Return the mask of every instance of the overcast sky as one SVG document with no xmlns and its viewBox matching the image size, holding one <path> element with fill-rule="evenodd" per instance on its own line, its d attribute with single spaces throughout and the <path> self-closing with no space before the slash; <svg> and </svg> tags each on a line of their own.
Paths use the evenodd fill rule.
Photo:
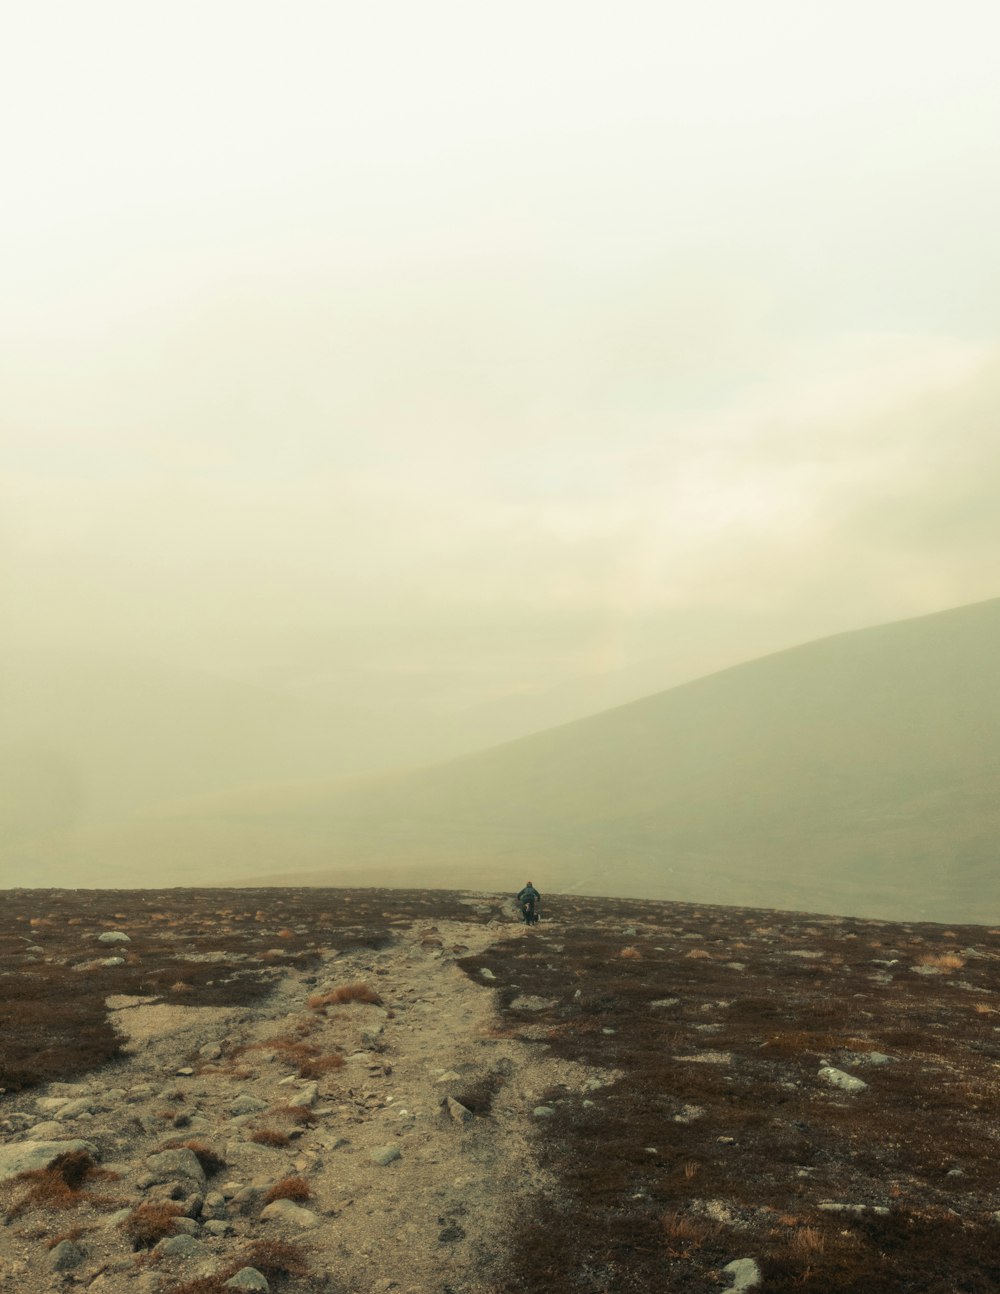
<svg viewBox="0 0 1000 1294">
<path fill-rule="evenodd" d="M 1000 12 L 993 0 L 719 0 L 306 2 L 37 0 L 5 15 L 0 33 L 0 271 L 0 602 L 8 642 L 144 656 L 333 694 L 434 696 L 444 705 L 471 705 L 657 659 L 673 681 L 823 634 L 1000 595 L 1000 77 Z"/>
</svg>

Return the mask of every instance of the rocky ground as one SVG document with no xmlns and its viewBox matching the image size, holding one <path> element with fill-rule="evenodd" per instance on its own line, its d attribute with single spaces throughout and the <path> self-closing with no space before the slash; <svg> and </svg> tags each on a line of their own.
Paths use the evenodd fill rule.
<svg viewBox="0 0 1000 1294">
<path fill-rule="evenodd" d="M 540 926 L 523 928 L 508 901 L 464 891 L 8 891 L 0 915 L 0 1151 L 0 1288 L 26 1294 L 79 1287 L 144 1294 L 219 1294 L 225 1288 L 357 1294 L 394 1290 L 438 1294 L 735 1294 L 994 1294 L 1000 1287 L 1000 928 L 891 922 L 774 911 L 563 896 L 549 899 Z"/>
<path fill-rule="evenodd" d="M 128 1039 L 127 1056 L 78 1083 L 50 1083 L 5 1099 L 0 1167 L 9 1222 L 0 1235 L 2 1287 L 22 1294 L 84 1286 L 102 1294 L 129 1290 L 157 1294 L 227 1269 L 260 1240 L 293 1242 L 303 1253 L 302 1275 L 284 1279 L 291 1287 L 474 1294 L 496 1288 L 520 1211 L 546 1183 L 533 1155 L 531 1114 L 542 1092 L 557 1084 L 577 1091 L 599 1087 L 607 1075 L 539 1052 L 524 1041 L 498 1035 L 494 992 L 456 968 L 455 957 L 473 955 L 498 939 L 497 925 L 450 921 L 415 925 L 383 951 L 325 952 L 317 970 L 289 972 L 265 1004 L 233 1008 L 187 1007 L 122 996 L 109 999 L 116 1023 Z M 87 1182 L 74 1208 L 52 1209 L 43 1202 L 18 1211 L 31 1181 L 14 1175 L 43 1165 L 67 1148 L 87 1151 L 111 1177 Z M 179 1206 L 180 1217 L 154 1245 L 133 1249 L 128 1223 L 139 1203 L 169 1201 Z M 373 987 L 381 1003 L 355 1001 L 311 1010 L 309 998 L 359 982 Z M 344 1061 L 313 1079 L 297 1077 L 304 1051 Z M 187 1141 L 212 1151 L 208 1176 Z M 235 1277 L 247 1288 L 263 1288 L 266 1278 L 245 1274 Z M 288 1182 L 287 1197 L 266 1202 L 276 1186 Z"/>
</svg>

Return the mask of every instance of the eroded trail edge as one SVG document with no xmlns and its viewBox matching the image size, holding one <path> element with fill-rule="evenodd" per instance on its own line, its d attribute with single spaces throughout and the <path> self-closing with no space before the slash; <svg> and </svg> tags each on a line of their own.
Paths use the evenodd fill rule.
<svg viewBox="0 0 1000 1294">
<path fill-rule="evenodd" d="M 536 1141 L 544 1132 L 546 1091 L 586 1092 L 606 1084 L 612 1075 L 548 1055 L 527 1026 L 515 1039 L 501 1023 L 488 970 L 475 970 L 476 955 L 520 930 L 516 925 L 445 920 L 400 929 L 388 948 L 325 951 L 318 969 L 289 973 L 266 1001 L 247 1008 L 191 1008 L 127 998 L 110 999 L 118 1027 L 129 1038 L 127 1059 L 79 1083 L 54 1083 L 18 1098 L 21 1144 L 69 1136 L 89 1142 L 118 1177 L 104 1188 L 122 1202 L 119 1210 L 73 1215 L 82 1232 L 71 1241 L 82 1258 L 60 1273 L 47 1247 L 32 1242 L 32 1218 L 14 1219 L 4 1232 L 0 1274 L 18 1279 L 20 1291 L 49 1290 L 68 1281 L 110 1294 L 128 1289 L 162 1294 L 222 1271 L 253 1241 L 295 1242 L 306 1254 L 308 1270 L 284 1288 L 484 1294 L 501 1286 L 520 1217 L 538 1195 L 556 1189 L 537 1165 Z M 128 1212 L 141 1202 L 169 1201 L 184 1210 L 172 1235 L 136 1255 L 121 1225 Z M 164 1145 L 203 1142 L 224 1163 L 206 1178 L 178 1158 L 162 1160 Z M 324 1002 L 336 990 L 366 984 L 379 1001 Z M 290 1180 L 289 1197 L 268 1204 L 269 1191 Z"/>
</svg>

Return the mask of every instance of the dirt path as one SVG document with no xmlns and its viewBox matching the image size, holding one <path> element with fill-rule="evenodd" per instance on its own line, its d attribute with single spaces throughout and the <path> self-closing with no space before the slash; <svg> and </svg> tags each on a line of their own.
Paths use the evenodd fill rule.
<svg viewBox="0 0 1000 1294">
<path fill-rule="evenodd" d="M 92 1109 L 62 1123 L 61 1136 L 84 1137 L 100 1147 L 132 1205 L 170 1186 L 149 1184 L 149 1158 L 171 1135 L 208 1140 L 228 1165 L 200 1189 L 192 1210 L 197 1248 L 187 1255 L 163 1256 L 137 1278 L 134 1258 L 118 1229 L 82 1216 L 84 1263 L 62 1277 L 51 1274 L 44 1246 L 28 1244 L 32 1218 L 7 1230 L 12 1242 L 0 1273 L 18 1277 L 23 1294 L 73 1281 L 108 1294 L 169 1291 L 180 1282 L 219 1270 L 249 1241 L 264 1238 L 294 1239 L 308 1251 L 311 1273 L 337 1292 L 403 1291 L 409 1294 L 486 1294 L 497 1289 L 519 1214 L 547 1184 L 536 1164 L 532 1146 L 544 1130 L 544 1116 L 534 1113 L 547 1089 L 559 1084 L 572 1091 L 601 1085 L 608 1077 L 547 1056 L 545 1045 L 504 1036 L 488 979 L 472 980 L 454 963 L 522 930 L 517 924 L 440 922 L 433 928 L 416 924 L 381 951 L 327 952 L 317 972 L 288 974 L 265 1003 L 242 1009 L 189 1008 L 113 1000 L 119 1026 L 129 1039 L 130 1060 L 88 1083 L 51 1086 L 20 1101 L 23 1110 L 66 1097 Z M 354 1002 L 329 1008 L 325 1017 L 308 1007 L 309 996 L 361 980 L 378 990 L 382 1005 Z M 311 1195 L 281 1217 L 261 1216 L 264 1191 L 292 1175 L 305 1179 Z M 287 1048 L 298 1040 L 326 1055 L 342 1052 L 345 1064 L 311 1081 L 298 1077 Z M 311 1116 L 301 1128 L 281 1123 L 281 1109 L 301 1101 Z M 294 1138 L 284 1146 L 259 1144 L 253 1137 L 272 1125 Z M 54 1135 L 52 1122 L 23 1131 L 23 1140 Z M 447 1098 L 466 1099 L 478 1112 L 465 1117 Z"/>
</svg>

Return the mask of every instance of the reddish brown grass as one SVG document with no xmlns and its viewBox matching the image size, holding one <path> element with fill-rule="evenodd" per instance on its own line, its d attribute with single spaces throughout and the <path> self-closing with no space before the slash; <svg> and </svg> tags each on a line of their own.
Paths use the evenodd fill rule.
<svg viewBox="0 0 1000 1294">
<path fill-rule="evenodd" d="M 176 1219 L 182 1215 L 184 1211 L 180 1205 L 166 1201 L 147 1201 L 136 1206 L 129 1215 L 118 1224 L 131 1243 L 134 1250 L 146 1249 L 150 1248 L 162 1239 L 177 1233 Z"/>
<path fill-rule="evenodd" d="M 308 1059 L 301 1065 L 298 1072 L 300 1077 L 304 1079 L 318 1079 L 331 1072 L 341 1069 L 345 1063 L 342 1055 L 336 1053 Z"/>
<path fill-rule="evenodd" d="M 307 1181 L 300 1176 L 285 1178 L 275 1183 L 267 1192 L 263 1198 L 262 1204 L 266 1205 L 276 1200 L 285 1199 L 296 1201 L 302 1201 L 311 1198 L 311 1190 Z"/>
<path fill-rule="evenodd" d="M 272 1128 L 261 1128 L 252 1132 L 249 1139 L 258 1144 L 275 1147 L 284 1147 L 290 1145 L 290 1138 L 286 1133 Z"/>
<path fill-rule="evenodd" d="M 384 1006 L 383 1000 L 373 987 L 365 982 L 356 982 L 322 993 L 311 995 L 306 1003 L 312 1010 L 321 1010 L 329 1006 L 356 1002 Z"/>
</svg>

